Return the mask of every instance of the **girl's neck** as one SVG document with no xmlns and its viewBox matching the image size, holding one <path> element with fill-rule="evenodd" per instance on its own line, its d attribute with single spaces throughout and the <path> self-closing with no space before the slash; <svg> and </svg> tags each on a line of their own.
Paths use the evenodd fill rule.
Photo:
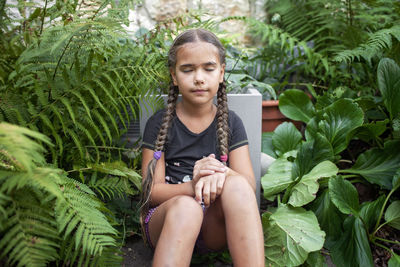
<svg viewBox="0 0 400 267">
<path fill-rule="evenodd" d="M 197 106 L 193 107 L 193 105 L 187 105 L 183 102 L 177 103 L 176 113 L 180 121 L 185 125 L 187 129 L 194 133 L 198 134 L 202 132 L 208 128 L 214 120 L 216 114 L 217 108 L 213 104 L 207 105 Z"/>
<path fill-rule="evenodd" d="M 186 103 L 182 101 L 177 104 L 177 114 L 183 117 L 200 118 L 205 118 L 210 117 L 214 118 L 216 113 L 217 108 L 216 107 L 212 102 L 210 104 L 202 105 L 196 105 L 196 106 Z"/>
</svg>

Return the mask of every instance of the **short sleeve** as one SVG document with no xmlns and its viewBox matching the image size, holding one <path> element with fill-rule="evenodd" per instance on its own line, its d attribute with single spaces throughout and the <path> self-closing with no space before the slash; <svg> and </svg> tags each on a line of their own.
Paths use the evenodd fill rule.
<svg viewBox="0 0 400 267">
<path fill-rule="evenodd" d="M 153 150 L 154 150 L 154 145 L 161 125 L 164 112 L 164 109 L 157 112 L 150 117 L 147 122 L 145 128 L 142 139 L 142 148 L 147 148 Z"/>
<path fill-rule="evenodd" d="M 245 145 L 248 145 L 248 140 L 245 128 L 241 119 L 236 113 L 230 110 L 229 113 L 229 120 L 230 134 L 229 147 L 229 151 L 231 151 Z"/>
</svg>

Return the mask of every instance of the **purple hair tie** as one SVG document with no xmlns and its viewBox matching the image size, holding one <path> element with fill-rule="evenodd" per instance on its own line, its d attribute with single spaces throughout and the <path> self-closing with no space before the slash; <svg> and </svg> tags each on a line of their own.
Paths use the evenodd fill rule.
<svg viewBox="0 0 400 267">
<path fill-rule="evenodd" d="M 162 152 L 160 151 L 155 151 L 153 157 L 157 160 L 159 160 L 161 157 Z"/>
</svg>

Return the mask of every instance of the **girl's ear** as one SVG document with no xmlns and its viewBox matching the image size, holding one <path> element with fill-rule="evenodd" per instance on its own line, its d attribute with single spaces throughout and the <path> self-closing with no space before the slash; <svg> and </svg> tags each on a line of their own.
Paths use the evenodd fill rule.
<svg viewBox="0 0 400 267">
<path fill-rule="evenodd" d="M 225 65 L 225 63 L 223 63 L 222 65 L 221 63 L 221 68 L 219 80 L 219 83 L 222 83 L 224 79 Z"/>
<path fill-rule="evenodd" d="M 174 86 L 178 86 L 177 81 L 175 70 L 172 68 L 169 69 L 171 75 Z"/>
</svg>

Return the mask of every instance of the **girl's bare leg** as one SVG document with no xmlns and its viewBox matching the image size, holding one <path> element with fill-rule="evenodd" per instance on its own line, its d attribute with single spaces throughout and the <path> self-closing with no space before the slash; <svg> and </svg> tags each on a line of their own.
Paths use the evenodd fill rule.
<svg viewBox="0 0 400 267">
<path fill-rule="evenodd" d="M 235 177 L 226 178 L 222 193 L 218 199 L 209 208 L 205 216 L 202 228 L 202 235 L 205 243 L 211 249 L 222 249 L 227 243 L 235 266 L 264 266 L 264 244 L 262 226 L 254 191 L 245 179 L 239 176 Z"/>
<path fill-rule="evenodd" d="M 151 241 L 155 248 L 153 263 L 154 267 L 165 266 L 177 267 L 182 266 L 189 266 L 191 259 L 195 243 L 200 230 L 203 218 L 203 211 L 200 205 L 192 198 L 188 196 L 177 196 L 161 204 L 153 214 L 149 224 L 149 230 Z"/>
</svg>

